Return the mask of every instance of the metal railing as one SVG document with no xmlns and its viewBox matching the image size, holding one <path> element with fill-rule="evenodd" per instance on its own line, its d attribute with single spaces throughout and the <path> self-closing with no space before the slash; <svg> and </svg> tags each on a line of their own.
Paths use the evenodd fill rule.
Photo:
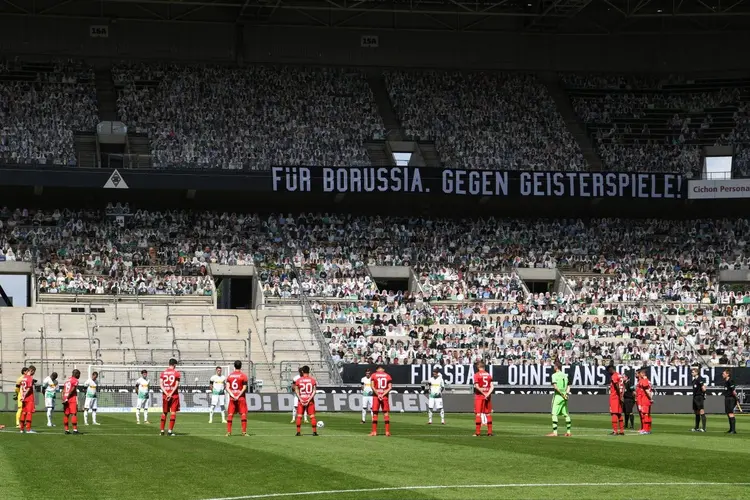
<svg viewBox="0 0 750 500">
<path fill-rule="evenodd" d="M 169 358 L 173 357 L 179 360 L 181 356 L 180 350 L 175 348 L 169 349 L 137 349 L 123 348 L 119 349 L 113 348 L 96 349 L 96 359 L 102 360 L 103 355 L 112 354 L 122 355 L 122 364 L 157 363 L 164 365 Z M 126 356 L 131 353 L 135 359 L 128 361 Z M 144 355 L 143 360 L 140 355 Z"/>
<path fill-rule="evenodd" d="M 205 333 L 205 319 L 208 318 L 213 322 L 214 318 L 235 318 L 235 327 L 236 333 L 240 333 L 239 326 L 239 316 L 235 314 L 228 315 L 228 314 L 217 315 L 203 314 L 168 314 L 166 318 L 166 327 L 168 327 L 173 318 L 180 317 L 199 317 L 201 320 L 201 331 Z"/>
<path fill-rule="evenodd" d="M 27 342 L 40 342 L 40 354 L 49 350 L 50 342 L 59 342 L 60 354 L 60 359 L 65 358 L 65 341 L 68 341 L 68 345 L 72 342 L 85 342 L 87 350 L 91 351 L 91 347 L 94 343 L 99 350 L 101 344 L 100 339 L 96 337 L 91 338 L 71 337 L 47 337 L 42 334 L 42 335 L 35 337 L 25 337 L 22 342 L 24 357 L 28 356 Z"/>
<path fill-rule="evenodd" d="M 182 342 L 207 342 L 208 354 L 209 358 L 213 357 L 211 349 L 212 344 L 218 345 L 223 359 L 223 352 L 221 349 L 221 345 L 229 343 L 241 343 L 244 357 L 249 357 L 248 344 L 246 339 L 227 339 L 205 338 L 185 338 L 183 339 L 176 339 L 174 345 L 179 348 L 179 344 Z"/>
<path fill-rule="evenodd" d="M 166 330 L 167 332 L 171 332 L 172 339 L 171 340 L 173 346 L 176 339 L 174 327 L 170 326 L 156 325 L 95 325 L 92 331 L 99 331 L 103 329 L 118 329 L 118 343 L 122 345 L 122 333 L 123 329 L 127 329 L 131 330 L 137 329 L 141 330 L 145 329 L 146 343 L 150 345 L 151 341 L 149 335 L 150 331 L 156 330 L 162 333 Z"/>
<path fill-rule="evenodd" d="M 301 339 L 277 339 L 272 342 L 272 361 L 276 362 L 275 361 L 277 351 L 278 352 L 298 352 L 302 351 L 307 353 L 307 348 L 303 347 L 302 349 L 277 349 L 277 344 L 305 344 L 309 342 Z M 312 339 L 309 341 L 310 345 L 314 346 L 316 342 Z"/>
<path fill-rule="evenodd" d="M 307 297 L 303 296 L 302 299 L 302 303 L 305 311 L 310 319 L 312 330 L 324 361 L 327 363 L 331 382 L 334 383 L 341 383 L 342 381 L 341 375 L 335 363 L 331 354 L 328 342 L 321 330 L 318 322 L 312 310 L 311 306 Z"/>
<path fill-rule="evenodd" d="M 61 323 L 61 316 L 75 316 L 86 317 L 87 320 L 89 316 L 93 318 L 96 325 L 97 319 L 97 315 L 94 313 L 87 312 L 89 313 L 55 313 L 33 312 L 22 313 L 22 331 L 26 331 L 26 318 L 29 316 L 42 316 L 43 318 L 47 316 L 56 316 L 57 320 L 58 332 L 62 332 Z"/>
<path fill-rule="evenodd" d="M 279 379 L 282 388 L 290 385 L 295 375 L 297 375 L 299 367 L 307 365 L 311 370 L 311 375 L 317 378 L 317 373 L 320 372 L 328 375 L 328 364 L 323 361 L 295 360 L 286 360 L 279 363 Z"/>
<path fill-rule="evenodd" d="M 295 326 L 290 328 L 289 326 L 267 326 L 268 319 L 274 319 L 272 318 L 281 319 L 305 319 L 305 320 L 309 319 L 307 315 L 280 315 L 269 315 L 264 317 L 263 323 L 264 341 L 264 345 L 268 345 L 267 338 L 269 330 L 288 330 L 293 329 L 299 333 L 299 327 Z"/>
</svg>

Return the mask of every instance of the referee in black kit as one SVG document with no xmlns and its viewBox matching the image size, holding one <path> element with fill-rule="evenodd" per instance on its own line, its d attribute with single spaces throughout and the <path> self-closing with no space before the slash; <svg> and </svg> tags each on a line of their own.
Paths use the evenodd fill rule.
<svg viewBox="0 0 750 500">
<path fill-rule="evenodd" d="M 725 381 L 724 393 L 725 399 L 725 412 L 728 417 L 730 428 L 727 432 L 727 434 L 736 434 L 736 420 L 734 412 L 738 401 L 736 390 L 736 384 L 732 378 L 729 369 L 725 369 L 722 374 Z"/>
<path fill-rule="evenodd" d="M 691 371 L 692 375 L 692 408 L 695 414 L 695 425 L 691 432 L 706 432 L 706 417 L 704 408 L 706 388 L 705 380 L 700 375 L 698 367 L 693 367 Z"/>
<path fill-rule="evenodd" d="M 623 403 L 624 416 L 625 418 L 624 426 L 634 431 L 634 417 L 633 410 L 635 406 L 635 385 L 632 378 L 628 374 L 624 374 L 623 377 L 624 382 Z"/>
</svg>

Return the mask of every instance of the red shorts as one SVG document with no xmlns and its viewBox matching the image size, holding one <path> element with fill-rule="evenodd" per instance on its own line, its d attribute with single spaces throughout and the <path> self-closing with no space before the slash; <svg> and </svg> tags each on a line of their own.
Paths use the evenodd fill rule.
<svg viewBox="0 0 750 500">
<path fill-rule="evenodd" d="M 623 413 L 623 411 L 622 400 L 618 399 L 614 399 L 610 398 L 609 403 L 609 412 L 614 414 L 618 414 Z"/>
<path fill-rule="evenodd" d="M 229 397 L 227 408 L 227 415 L 234 415 L 235 413 L 239 413 L 243 415 L 247 414 L 247 402 L 245 397 L 242 397 L 237 400 Z"/>
<path fill-rule="evenodd" d="M 297 407 L 297 415 L 303 415 L 306 410 L 308 416 L 315 416 L 315 402 L 312 398 L 306 405 L 299 401 Z"/>
<path fill-rule="evenodd" d="M 650 414 L 651 408 L 651 402 L 646 400 L 647 401 L 643 401 L 636 403 L 638 404 L 639 412 L 645 414 Z"/>
<path fill-rule="evenodd" d="M 23 401 L 22 410 L 23 413 L 34 413 L 35 411 L 35 401 L 33 397 L 27 399 Z"/>
<path fill-rule="evenodd" d="M 78 404 L 77 402 L 77 398 L 69 398 L 67 402 L 68 403 L 63 403 L 63 411 L 65 415 L 72 415 L 77 413 Z"/>
<path fill-rule="evenodd" d="M 373 398 L 372 412 L 378 412 L 380 411 L 385 412 L 390 412 L 390 407 L 389 398 L 390 397 L 386 396 L 381 399 L 379 399 L 376 394 Z"/>
<path fill-rule="evenodd" d="M 484 395 L 475 395 L 474 402 L 474 414 L 488 414 L 492 412 L 492 406 L 491 399 L 486 398 Z"/>
<path fill-rule="evenodd" d="M 180 404 L 179 395 L 174 396 L 168 401 L 167 397 L 163 395 L 163 413 L 178 412 L 180 411 Z"/>
</svg>

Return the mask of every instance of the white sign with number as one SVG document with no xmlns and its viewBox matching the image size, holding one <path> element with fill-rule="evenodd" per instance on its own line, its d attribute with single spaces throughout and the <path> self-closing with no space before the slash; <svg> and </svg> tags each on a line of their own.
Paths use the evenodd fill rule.
<svg viewBox="0 0 750 500">
<path fill-rule="evenodd" d="M 90 25 L 90 37 L 95 38 L 108 38 L 109 33 L 109 29 L 107 25 Z"/>
<path fill-rule="evenodd" d="M 366 48 L 375 48 L 379 47 L 379 37 L 376 35 L 361 35 L 361 47 Z"/>
</svg>

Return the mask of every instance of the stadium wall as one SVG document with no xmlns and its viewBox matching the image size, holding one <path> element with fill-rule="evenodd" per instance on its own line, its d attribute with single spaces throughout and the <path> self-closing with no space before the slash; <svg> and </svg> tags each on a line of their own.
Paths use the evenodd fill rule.
<svg viewBox="0 0 750 500">
<path fill-rule="evenodd" d="M 493 408 L 495 413 L 549 413 L 551 401 L 550 395 L 535 395 L 496 395 L 493 399 Z M 328 393 L 315 395 L 316 410 L 323 412 L 360 412 L 362 407 L 362 395 L 354 393 Z M 291 412 L 294 397 L 291 393 L 247 394 L 249 412 Z M 137 396 L 132 393 L 104 393 L 99 395 L 99 413 L 121 413 L 134 411 Z M 652 410 L 653 414 L 692 414 L 692 396 L 660 396 L 655 400 Z M 575 413 L 607 413 L 609 397 L 605 395 L 572 395 L 570 399 L 570 412 Z M 410 393 L 412 394 L 390 394 L 391 412 L 427 412 L 427 395 Z M 210 400 L 209 395 L 203 392 L 180 394 L 182 412 L 208 412 Z M 444 394 L 445 410 L 450 413 L 466 413 L 472 411 L 474 395 L 470 394 Z M 716 396 L 706 397 L 705 408 L 707 413 L 724 413 L 724 398 Z M 0 393 L 0 411 L 17 411 L 17 402 L 13 400 L 13 392 Z M 161 404 L 161 396 L 153 393 L 151 401 L 151 408 L 158 408 Z M 37 409 L 44 409 L 44 404 L 42 394 L 37 394 Z M 58 412 L 62 404 L 57 400 Z"/>
<path fill-rule="evenodd" d="M 518 34 L 510 33 L 457 33 L 422 31 L 362 30 L 246 26 L 242 32 L 223 24 L 189 24 L 123 21 L 109 24 L 109 37 L 92 39 L 89 26 L 107 21 L 21 17 L 0 17 L 0 50 L 7 55 L 19 54 L 114 58 L 137 58 L 231 62 L 242 58 L 248 62 L 264 62 L 369 66 L 442 67 L 563 71 L 587 71 L 694 72 L 741 70 L 750 67 L 750 60 L 741 54 L 741 48 L 750 45 L 750 32 L 700 35 L 619 35 L 615 36 Z M 361 48 L 361 35 L 378 35 L 378 48 Z"/>
</svg>

